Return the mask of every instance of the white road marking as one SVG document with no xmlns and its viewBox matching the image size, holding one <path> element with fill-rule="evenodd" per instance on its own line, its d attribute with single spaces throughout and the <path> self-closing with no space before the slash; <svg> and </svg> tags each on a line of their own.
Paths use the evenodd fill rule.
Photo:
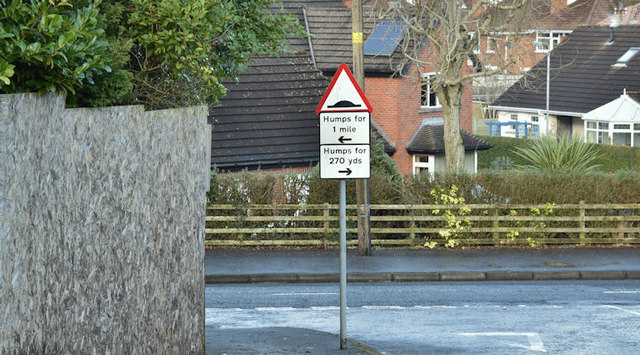
<svg viewBox="0 0 640 355">
<path fill-rule="evenodd" d="M 603 305 L 602 308 L 610 308 L 618 310 L 635 315 L 640 316 L 640 312 L 637 312 L 629 310 L 619 307 L 611 305 Z"/>
<path fill-rule="evenodd" d="M 545 352 L 546 354 L 546 350 L 543 343 L 539 333 L 533 332 L 476 332 L 472 333 L 458 333 L 458 335 L 467 336 L 471 336 L 502 337 L 525 336 L 529 339 L 529 345 L 517 343 L 509 342 L 503 342 L 507 345 L 515 347 L 521 348 L 532 351 Z"/>
<path fill-rule="evenodd" d="M 254 309 L 258 311 L 292 311 L 299 310 L 293 307 L 255 307 Z"/>
<path fill-rule="evenodd" d="M 313 293 L 315 292 L 291 292 L 289 293 L 274 293 L 271 295 L 276 296 L 312 296 L 331 295 L 339 295 L 339 293 L 337 292 Z"/>
<path fill-rule="evenodd" d="M 366 305 L 355 307 L 347 307 L 347 309 L 365 309 L 394 310 L 417 309 L 456 309 L 460 308 L 481 309 L 488 309 L 511 308 L 514 306 L 508 305 L 470 305 L 457 306 L 437 305 L 420 305 L 408 306 L 386 305 Z M 207 308 L 208 310 L 217 311 L 233 311 L 252 310 L 250 309 L 261 311 L 276 311 L 283 310 L 281 311 L 302 310 L 307 308 L 283 307 L 256 307 L 254 308 Z M 314 310 L 335 310 L 340 308 L 337 306 L 313 306 L 308 308 Z M 563 306 L 546 305 L 539 308 L 549 308 L 554 309 L 559 308 L 563 308 Z M 523 305 L 518 305 L 517 308 L 528 308 L 531 306 Z"/>
<path fill-rule="evenodd" d="M 364 309 L 368 309 L 385 310 L 399 310 L 406 309 L 406 307 L 390 305 L 386 306 L 382 305 L 366 305 L 361 307 Z"/>
<path fill-rule="evenodd" d="M 604 294 L 640 294 L 640 290 L 621 290 L 619 291 L 604 291 Z"/>
<path fill-rule="evenodd" d="M 312 310 L 323 311 L 339 311 L 340 307 L 338 306 L 312 306 L 311 308 Z"/>
</svg>

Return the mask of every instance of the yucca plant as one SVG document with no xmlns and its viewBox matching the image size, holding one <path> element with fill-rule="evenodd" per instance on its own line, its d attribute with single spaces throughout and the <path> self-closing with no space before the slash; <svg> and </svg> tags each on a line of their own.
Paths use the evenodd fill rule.
<svg viewBox="0 0 640 355">
<path fill-rule="evenodd" d="M 536 140 L 532 140 L 530 144 L 524 147 L 519 147 L 514 150 L 514 154 L 524 159 L 527 163 L 523 165 L 518 165 L 517 168 L 545 172 L 551 172 L 556 171 L 580 173 L 594 171 L 601 165 L 595 163 L 601 154 L 596 144 L 587 143 L 577 137 L 562 136 L 560 139 L 554 137 L 546 136 Z"/>
</svg>

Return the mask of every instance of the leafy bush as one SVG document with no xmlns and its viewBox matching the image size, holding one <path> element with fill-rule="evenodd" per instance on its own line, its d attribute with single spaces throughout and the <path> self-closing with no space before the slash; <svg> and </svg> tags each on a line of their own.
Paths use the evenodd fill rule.
<svg viewBox="0 0 640 355">
<path fill-rule="evenodd" d="M 519 148 L 528 146 L 531 141 L 530 139 L 516 138 L 483 136 L 482 139 L 490 143 L 493 148 L 478 152 L 478 170 L 502 168 L 501 162 L 494 162 L 508 157 L 513 163 L 513 165 L 525 165 L 526 161 L 522 158 L 513 152 Z M 597 172 L 616 173 L 622 171 L 640 171 L 640 147 L 630 147 L 615 145 L 599 145 L 598 148 L 601 154 L 593 163 L 599 166 Z"/>
<path fill-rule="evenodd" d="M 49 92 L 74 93 L 76 89 L 87 83 L 92 84 L 95 75 L 104 71 L 110 71 L 110 67 L 103 61 L 107 43 L 104 39 L 104 32 L 97 24 L 99 1 L 92 1 L 85 7 L 74 8 L 67 0 L 33 1 L 9 0 L 0 0 L 0 92 L 7 93 L 32 92 L 44 93 Z"/>
<path fill-rule="evenodd" d="M 527 163 L 518 167 L 521 168 L 544 172 L 560 171 L 582 173 L 597 170 L 598 166 L 595 162 L 600 156 L 597 144 L 587 143 L 575 136 L 563 136 L 559 139 L 548 136 L 544 136 L 538 139 L 530 141 L 526 147 L 519 147 L 515 149 L 514 153 L 525 160 Z"/>
<path fill-rule="evenodd" d="M 490 169 L 494 161 L 503 157 L 508 157 L 512 161 L 514 165 L 519 165 L 524 164 L 524 161 L 513 153 L 513 152 L 516 147 L 522 147 L 527 145 L 530 139 L 504 137 L 488 136 L 479 137 L 488 142 L 492 147 L 491 149 L 479 151 L 478 154 L 478 170 Z"/>
<path fill-rule="evenodd" d="M 439 186 L 432 188 L 430 193 L 436 205 L 451 206 L 460 206 L 458 207 L 444 207 L 440 209 L 431 210 L 433 215 L 444 216 L 445 220 L 439 226 L 441 229 L 439 235 L 447 240 L 446 247 L 456 247 L 459 243 L 458 239 L 468 237 L 464 232 L 465 228 L 470 227 L 470 219 L 465 217 L 472 213 L 469 208 L 465 206 L 465 198 L 458 195 L 458 189 L 456 185 L 452 185 L 448 191 Z M 432 248 L 438 245 L 433 242 L 426 242 L 424 246 Z"/>
<path fill-rule="evenodd" d="M 513 160 L 508 156 L 499 156 L 491 163 L 490 168 L 490 169 L 495 170 L 509 170 L 513 168 Z"/>
</svg>

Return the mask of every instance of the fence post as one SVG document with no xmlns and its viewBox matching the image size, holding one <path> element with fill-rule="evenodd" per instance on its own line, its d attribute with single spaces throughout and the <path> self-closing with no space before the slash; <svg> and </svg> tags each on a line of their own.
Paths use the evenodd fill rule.
<svg viewBox="0 0 640 355">
<path fill-rule="evenodd" d="M 410 222 L 410 231 L 409 238 L 412 240 L 416 239 L 415 238 L 415 226 L 415 211 L 412 207 L 414 206 L 410 205 L 407 207 L 409 207 L 408 210 L 409 214 L 412 218 Z M 421 212 L 423 211 L 422 209 Z M 423 214 L 422 212 L 421 215 Z"/>
<path fill-rule="evenodd" d="M 323 245 L 327 246 L 327 240 L 329 235 L 330 221 L 330 212 L 329 203 L 325 203 L 323 204 L 324 208 L 323 207 L 324 226 Z"/>
<path fill-rule="evenodd" d="M 581 230 L 579 237 L 580 239 L 584 239 L 586 238 L 586 234 L 585 232 L 586 228 L 585 217 L 586 216 L 585 209 L 585 201 L 580 200 L 582 201 L 579 201 L 580 209 L 579 227 Z"/>
<path fill-rule="evenodd" d="M 493 211 L 493 216 L 494 218 L 492 222 L 492 228 L 494 228 L 494 231 L 492 232 L 492 236 L 494 240 L 494 245 L 500 245 L 500 237 L 498 231 L 497 233 L 497 228 L 499 228 L 499 208 L 496 207 Z"/>
</svg>

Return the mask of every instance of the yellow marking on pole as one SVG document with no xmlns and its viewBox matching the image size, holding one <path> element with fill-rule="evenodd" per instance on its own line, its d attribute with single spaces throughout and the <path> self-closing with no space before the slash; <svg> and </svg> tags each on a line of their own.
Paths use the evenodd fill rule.
<svg viewBox="0 0 640 355">
<path fill-rule="evenodd" d="M 352 32 L 352 43 L 355 44 L 362 44 L 363 42 L 363 33 L 361 32 Z"/>
</svg>

